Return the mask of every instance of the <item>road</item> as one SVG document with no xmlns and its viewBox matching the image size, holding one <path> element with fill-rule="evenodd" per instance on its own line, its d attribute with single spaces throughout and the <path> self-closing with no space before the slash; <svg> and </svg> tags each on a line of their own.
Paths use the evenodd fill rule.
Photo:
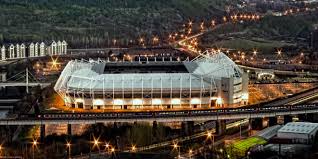
<svg viewBox="0 0 318 159">
<path fill-rule="evenodd" d="M 238 132 L 234 134 L 225 136 L 222 138 L 218 140 L 213 143 L 213 141 L 211 144 L 205 145 L 194 150 L 192 150 L 191 157 L 189 153 L 189 152 L 184 153 L 180 154 L 180 158 L 190 158 L 202 153 L 206 147 L 212 148 L 217 146 L 223 143 L 224 143 L 225 140 L 233 140 L 239 138 L 241 134 L 247 133 L 250 130 L 246 129 L 239 132 Z"/>
<path fill-rule="evenodd" d="M 111 122 L 144 122 L 142 121 L 150 122 L 154 121 L 161 122 L 169 122 L 192 121 L 199 121 L 218 120 L 255 118 L 274 117 L 274 116 L 291 115 L 314 113 L 318 113 L 318 104 L 311 104 L 309 105 L 278 106 L 262 107 L 255 107 L 233 108 L 216 109 L 196 110 L 170 111 L 150 112 L 152 111 L 136 112 L 129 112 L 95 113 L 57 113 L 45 114 L 34 117 L 34 115 L 28 115 L 26 114 L 19 117 L 2 119 L 0 121 L 0 125 L 32 125 L 55 124 L 91 124 Z"/>
<path fill-rule="evenodd" d="M 313 88 L 313 89 L 306 91 L 299 93 L 301 94 L 295 94 L 297 95 L 290 96 L 285 99 L 279 100 L 274 102 L 270 102 L 270 103 L 263 105 L 266 107 L 271 106 L 288 105 L 294 105 L 303 103 L 307 101 L 312 100 L 316 98 L 318 98 L 318 88 Z"/>
<path fill-rule="evenodd" d="M 207 136 L 207 131 L 213 133 L 217 132 L 216 131 L 215 128 L 212 128 L 212 129 L 205 131 L 200 132 L 192 135 L 190 136 L 175 138 L 168 141 L 163 142 L 146 146 L 141 147 L 137 147 L 136 149 L 138 152 L 141 151 L 145 151 L 161 147 L 168 146 L 174 145 L 172 144 L 177 141 L 179 143 L 181 143 L 187 141 L 192 140 L 206 136 Z M 247 123 L 250 121 L 247 119 L 242 119 L 244 120 L 235 121 L 237 122 L 230 123 L 226 125 L 226 129 L 230 129 L 231 128 L 239 126 L 237 125 L 242 125 Z M 131 150 L 126 150 L 126 152 L 129 152 Z"/>
</svg>

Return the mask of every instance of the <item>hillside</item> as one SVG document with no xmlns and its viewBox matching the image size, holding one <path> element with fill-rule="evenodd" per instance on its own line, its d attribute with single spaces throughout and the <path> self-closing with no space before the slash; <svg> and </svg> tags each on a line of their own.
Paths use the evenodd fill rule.
<svg viewBox="0 0 318 159">
<path fill-rule="evenodd" d="M 109 45 L 113 39 L 122 39 L 118 42 L 125 44 L 131 39 L 135 39 L 141 36 L 150 37 L 153 35 L 166 35 L 165 33 L 176 30 L 183 23 L 189 19 L 196 19 L 208 18 L 212 16 L 222 15 L 223 11 L 228 2 L 223 0 L 181 0 L 88 0 L 0 0 L 0 43 L 28 41 L 36 41 L 58 39 L 65 39 L 70 42 L 72 47 L 101 47 Z"/>
</svg>

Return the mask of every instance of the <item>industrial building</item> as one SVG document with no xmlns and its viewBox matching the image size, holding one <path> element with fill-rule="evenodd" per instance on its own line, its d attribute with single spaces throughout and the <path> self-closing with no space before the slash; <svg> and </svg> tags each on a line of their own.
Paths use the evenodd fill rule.
<svg viewBox="0 0 318 159">
<path fill-rule="evenodd" d="M 180 61 L 166 61 L 159 59 L 152 61 L 141 61 L 113 62 L 101 60 L 73 60 L 68 62 L 56 83 L 54 89 L 64 100 L 66 106 L 75 108 L 92 109 L 156 109 L 189 108 L 193 109 L 198 108 L 221 107 L 237 106 L 248 103 L 248 93 L 247 89 L 248 81 L 248 77 L 231 59 L 221 52 L 205 52 L 192 60 Z"/>
<path fill-rule="evenodd" d="M 315 140 L 318 129 L 318 125 L 317 123 L 301 122 L 292 122 L 288 123 L 280 129 L 279 129 L 277 133 L 277 137 L 281 139 L 287 139 L 292 140 L 292 142 L 296 143 L 309 144 L 314 142 Z"/>
</svg>

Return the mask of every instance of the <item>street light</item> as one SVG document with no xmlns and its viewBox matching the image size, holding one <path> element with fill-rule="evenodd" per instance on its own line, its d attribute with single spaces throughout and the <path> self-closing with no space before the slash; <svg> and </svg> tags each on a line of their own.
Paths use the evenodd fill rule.
<svg viewBox="0 0 318 159">
<path fill-rule="evenodd" d="M 191 148 L 189 151 L 189 158 L 191 159 L 192 157 L 193 150 Z"/>
<path fill-rule="evenodd" d="M 189 21 L 188 25 L 191 27 L 193 23 L 191 22 L 193 21 Z"/>
<path fill-rule="evenodd" d="M 93 143 L 93 150 L 95 146 L 96 147 L 97 147 L 99 151 L 100 154 L 100 150 L 99 146 L 100 142 L 99 143 L 99 138 L 95 138 L 94 136 Z"/>
<path fill-rule="evenodd" d="M 0 145 L 0 156 L 2 156 L 2 150 L 4 149 L 2 145 Z"/>
<path fill-rule="evenodd" d="M 207 133 L 207 137 L 208 139 L 212 139 L 212 145 L 214 149 L 214 134 L 213 136 L 212 132 L 208 131 Z"/>
<path fill-rule="evenodd" d="M 110 147 L 109 143 L 107 143 L 103 146 L 106 146 L 104 147 L 108 149 Z"/>
<path fill-rule="evenodd" d="M 282 54 L 282 50 L 280 49 L 278 49 L 277 52 L 278 55 L 281 55 Z"/>
<path fill-rule="evenodd" d="M 253 55 L 255 55 L 255 57 L 257 53 L 258 53 L 256 49 L 254 50 L 253 51 Z"/>
<path fill-rule="evenodd" d="M 215 20 L 212 20 L 211 22 L 213 28 L 216 24 Z"/>
<path fill-rule="evenodd" d="M 136 152 L 136 146 L 134 145 L 132 145 L 131 150 L 132 152 Z"/>
<path fill-rule="evenodd" d="M 33 159 L 34 159 L 34 149 L 37 145 L 38 144 L 37 140 L 34 139 L 32 143 L 33 157 Z"/>
<path fill-rule="evenodd" d="M 175 148 L 178 152 L 178 158 L 180 158 L 180 145 L 179 147 L 177 143 L 174 143 L 173 148 L 174 150 Z"/>
<path fill-rule="evenodd" d="M 67 141 L 66 146 L 68 149 L 68 155 L 70 159 L 71 157 L 71 144 L 72 143 L 68 142 Z"/>
<path fill-rule="evenodd" d="M 223 20 L 225 23 L 227 20 L 227 19 L 224 15 Z"/>
</svg>

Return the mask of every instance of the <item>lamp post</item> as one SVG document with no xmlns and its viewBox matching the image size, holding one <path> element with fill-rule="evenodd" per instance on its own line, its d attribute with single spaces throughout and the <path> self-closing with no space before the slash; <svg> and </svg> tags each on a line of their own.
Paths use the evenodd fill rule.
<svg viewBox="0 0 318 159">
<path fill-rule="evenodd" d="M 71 157 L 71 143 L 69 142 L 67 142 L 66 145 L 68 149 L 68 158 L 70 159 Z"/>
<path fill-rule="evenodd" d="M 132 152 L 136 152 L 136 146 L 134 145 L 132 145 L 131 150 Z"/>
<path fill-rule="evenodd" d="M 0 145 L 0 156 L 2 156 L 2 152 L 4 148 L 2 147 L 4 146 Z"/>
<path fill-rule="evenodd" d="M 107 143 L 103 146 L 105 146 L 105 149 L 107 153 L 109 153 L 109 149 L 110 145 L 111 144 Z"/>
<path fill-rule="evenodd" d="M 178 154 L 177 158 L 179 159 L 180 157 L 180 146 L 177 145 L 177 143 L 174 143 L 173 148 L 177 150 Z"/>
<path fill-rule="evenodd" d="M 189 158 L 192 159 L 192 156 L 193 152 L 191 148 L 189 151 Z"/>
<path fill-rule="evenodd" d="M 212 146 L 214 150 L 214 137 L 215 137 L 212 132 L 208 131 L 210 132 L 207 132 L 207 137 L 208 139 L 212 139 Z"/>
<path fill-rule="evenodd" d="M 98 137 L 97 139 L 94 139 L 94 148 L 96 146 L 98 148 L 99 152 L 100 155 L 99 141 Z"/>
<path fill-rule="evenodd" d="M 34 155 L 35 151 L 34 153 L 35 150 L 34 150 L 38 143 L 37 140 L 33 140 L 32 145 L 32 149 L 33 153 L 32 151 L 33 155 L 33 159 L 34 159 Z"/>
</svg>

